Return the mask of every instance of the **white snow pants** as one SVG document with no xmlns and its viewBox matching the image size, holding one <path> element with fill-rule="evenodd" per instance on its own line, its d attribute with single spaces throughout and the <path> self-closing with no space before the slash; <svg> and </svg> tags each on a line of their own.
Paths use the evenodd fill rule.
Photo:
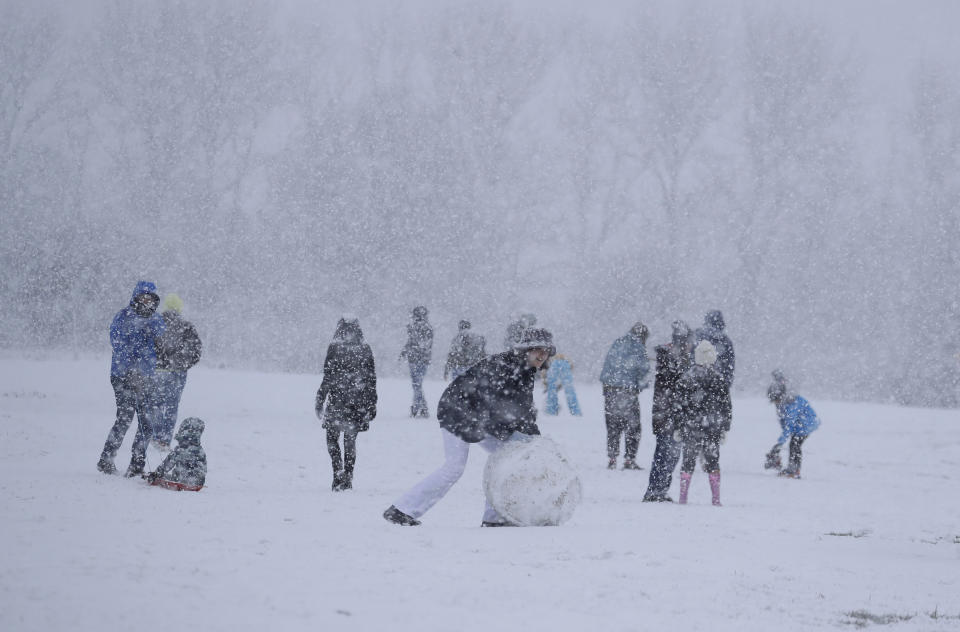
<svg viewBox="0 0 960 632">
<path fill-rule="evenodd" d="M 444 449 L 444 463 L 401 497 L 394 505 L 400 511 L 415 518 L 421 517 L 447 493 L 463 474 L 469 455 L 470 444 L 445 429 L 441 429 Z M 505 442 L 488 435 L 487 437 L 477 444 L 490 453 L 496 452 Z M 489 522 L 501 522 L 505 520 L 486 502 L 482 520 Z M 515 433 L 505 441 L 523 437 Z"/>
</svg>

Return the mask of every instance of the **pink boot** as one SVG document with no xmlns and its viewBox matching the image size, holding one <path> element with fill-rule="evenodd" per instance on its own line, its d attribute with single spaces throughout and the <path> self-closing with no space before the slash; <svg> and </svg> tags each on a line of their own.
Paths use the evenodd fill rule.
<svg viewBox="0 0 960 632">
<path fill-rule="evenodd" d="M 718 470 L 713 472 L 709 473 L 709 480 L 712 496 L 712 504 L 715 506 L 721 506 L 720 499 L 720 471 Z"/>
<path fill-rule="evenodd" d="M 688 492 L 692 477 L 692 473 L 680 472 L 680 483 L 679 504 L 687 504 Z"/>
</svg>

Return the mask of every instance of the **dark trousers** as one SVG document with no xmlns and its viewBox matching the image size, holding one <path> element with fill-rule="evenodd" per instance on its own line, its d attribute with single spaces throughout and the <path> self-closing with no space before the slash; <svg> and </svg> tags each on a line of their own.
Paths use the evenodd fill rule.
<svg viewBox="0 0 960 632">
<path fill-rule="evenodd" d="M 423 391 L 423 382 L 427 369 L 428 365 L 419 363 L 410 362 L 409 366 L 413 390 L 413 403 L 411 407 L 411 415 L 416 416 L 429 416 L 427 403 Z"/>
<path fill-rule="evenodd" d="M 624 435 L 624 453 L 626 459 L 635 459 L 638 450 L 641 434 L 640 411 L 637 390 L 608 386 L 603 387 L 607 436 L 607 447 L 608 457 L 612 459 L 617 457 L 619 453 L 620 436 Z"/>
<path fill-rule="evenodd" d="M 651 499 L 667 496 L 672 480 L 672 473 L 680 459 L 681 444 L 673 439 L 673 433 L 663 433 L 656 436 L 656 445 L 647 490 L 644 497 Z"/>
<path fill-rule="evenodd" d="M 692 473 L 695 469 L 697 458 L 702 455 L 703 461 L 703 467 L 706 472 L 712 472 L 719 471 L 719 448 L 720 438 L 719 433 L 692 430 L 686 432 L 682 444 L 682 453 L 681 473 Z"/>
<path fill-rule="evenodd" d="M 111 382 L 115 395 L 117 409 L 115 422 L 109 433 L 101 455 L 102 459 L 112 461 L 116 456 L 135 414 L 137 418 L 137 430 L 132 448 L 131 467 L 135 469 L 144 469 L 147 443 L 151 436 L 149 410 L 152 403 L 148 378 L 130 375 L 123 377 L 111 376 Z"/>
<path fill-rule="evenodd" d="M 808 436 L 802 436 L 792 435 L 790 440 L 789 449 L 789 469 L 794 472 L 799 473 L 801 468 L 802 456 L 802 445 Z"/>
<path fill-rule="evenodd" d="M 341 430 L 334 428 L 328 428 L 326 436 L 328 449 L 331 459 L 333 470 L 335 474 L 342 471 L 352 473 L 356 460 L 356 443 L 358 431 L 353 429 L 346 429 L 342 431 L 343 435 L 343 457 L 341 462 L 341 452 L 339 441 Z"/>
<path fill-rule="evenodd" d="M 156 399 L 153 423 L 154 439 L 167 444 L 171 443 L 178 416 L 178 409 L 187 377 L 187 371 L 158 371 L 155 377 L 156 389 Z"/>
</svg>

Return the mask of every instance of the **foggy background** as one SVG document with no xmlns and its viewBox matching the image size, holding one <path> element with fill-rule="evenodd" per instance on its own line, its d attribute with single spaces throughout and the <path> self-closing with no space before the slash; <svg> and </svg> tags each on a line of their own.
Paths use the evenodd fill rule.
<svg viewBox="0 0 960 632">
<path fill-rule="evenodd" d="M 774 367 L 781 367 L 806 395 L 941 406 L 960 406 L 960 56 L 952 41 L 960 4 L 951 2 L 443 2 L 149 1 L 59 2 L 0 0 L 0 348 L 109 352 L 108 325 L 141 278 L 184 297 L 184 314 L 201 331 L 207 365 L 319 373 L 323 354 L 342 313 L 356 314 L 375 353 L 380 374 L 397 374 L 410 308 L 424 303 L 436 332 L 432 376 L 438 377 L 458 319 L 467 318 L 488 340 L 488 351 L 500 351 L 507 323 L 523 311 L 534 311 L 575 365 L 577 380 L 596 379 L 608 345 L 639 319 L 652 329 L 647 349 L 667 340 L 675 317 L 699 327 L 707 309 L 722 309 L 737 353 L 737 391 L 760 392 Z"/>
</svg>

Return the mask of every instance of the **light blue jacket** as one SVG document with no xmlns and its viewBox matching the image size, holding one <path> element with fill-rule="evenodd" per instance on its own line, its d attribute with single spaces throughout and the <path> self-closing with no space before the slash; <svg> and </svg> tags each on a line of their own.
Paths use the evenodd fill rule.
<svg viewBox="0 0 960 632">
<path fill-rule="evenodd" d="M 808 401 L 800 396 L 795 396 L 792 400 L 777 407 L 778 416 L 782 429 L 782 433 L 776 444 L 784 444 L 791 436 L 806 437 L 820 426 L 820 421 Z"/>
<path fill-rule="evenodd" d="M 600 379 L 603 385 L 642 391 L 647 385 L 646 378 L 649 372 L 649 364 L 644 343 L 639 336 L 629 333 L 615 340 L 606 356 Z"/>
</svg>

